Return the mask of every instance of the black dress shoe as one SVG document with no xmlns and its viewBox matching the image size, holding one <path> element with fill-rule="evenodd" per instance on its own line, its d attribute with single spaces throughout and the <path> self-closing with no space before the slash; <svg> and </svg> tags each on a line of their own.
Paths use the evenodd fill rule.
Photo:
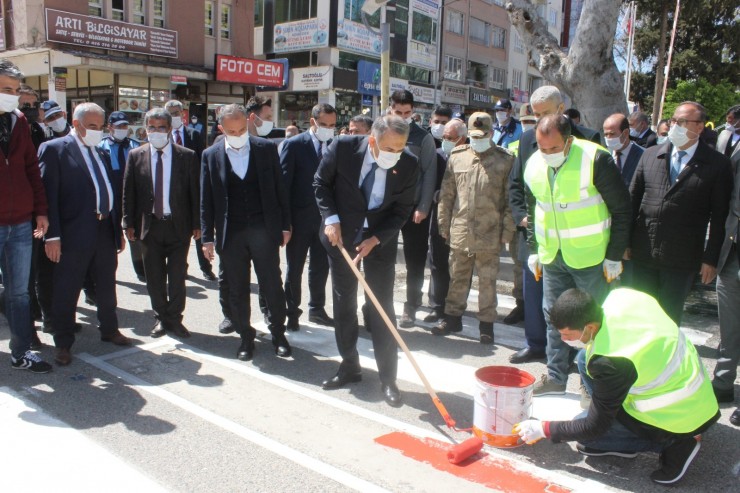
<svg viewBox="0 0 740 493">
<path fill-rule="evenodd" d="M 438 321 L 443 318 L 443 314 L 438 313 L 434 311 L 424 317 L 423 321 L 427 323 L 433 323 Z"/>
<path fill-rule="evenodd" d="M 360 370 L 354 371 L 344 371 L 340 369 L 335 376 L 321 383 L 324 390 L 338 389 L 349 383 L 356 383 L 362 381 L 362 375 Z"/>
<path fill-rule="evenodd" d="M 137 277 L 138 281 L 142 283 L 146 283 L 146 279 L 145 275 L 137 275 Z"/>
<path fill-rule="evenodd" d="M 300 326 L 298 317 L 289 317 L 287 321 L 286 328 L 287 330 L 295 332 L 300 330 Z"/>
<path fill-rule="evenodd" d="M 216 281 L 218 280 L 217 276 L 212 272 L 214 271 L 207 271 L 203 270 L 202 273 L 204 278 L 209 281 Z"/>
<path fill-rule="evenodd" d="M 734 389 L 724 390 L 718 389 L 713 386 L 713 390 L 718 403 L 730 403 L 734 402 Z"/>
<path fill-rule="evenodd" d="M 84 302 L 88 305 L 93 306 L 97 306 L 96 296 L 94 293 L 90 293 L 86 292 L 85 294 L 85 298 Z"/>
<path fill-rule="evenodd" d="M 248 340 L 242 339 L 242 340 L 237 352 L 237 359 L 244 361 L 248 361 L 252 360 L 254 353 L 255 345 L 254 340 Z"/>
<path fill-rule="evenodd" d="M 181 323 L 176 323 L 178 324 L 173 324 L 170 329 L 172 333 L 178 337 L 183 338 L 189 338 L 191 335 L 187 328 Z"/>
<path fill-rule="evenodd" d="M 287 339 L 284 334 L 280 334 L 282 335 L 272 337 L 272 342 L 277 356 L 286 358 L 292 356 L 292 349 Z"/>
<path fill-rule="evenodd" d="M 392 407 L 399 407 L 402 405 L 402 401 L 400 392 L 395 383 L 389 384 L 382 384 L 381 389 L 385 402 Z"/>
<path fill-rule="evenodd" d="M 328 315 L 324 309 L 311 310 L 309 313 L 309 321 L 316 324 L 320 325 L 329 326 L 334 326 L 334 320 L 330 317 Z"/>
<path fill-rule="evenodd" d="M 231 321 L 229 318 L 224 318 L 220 324 L 219 325 L 218 329 L 219 333 L 224 334 L 229 334 L 234 332 L 235 330 Z"/>
<path fill-rule="evenodd" d="M 517 323 L 524 320 L 524 305 L 523 301 L 517 300 L 516 306 L 509 313 L 503 320 L 504 323 L 509 325 Z"/>
<path fill-rule="evenodd" d="M 518 364 L 525 363 L 537 360 L 545 359 L 546 355 L 545 351 L 539 351 L 533 350 L 527 347 L 515 353 L 509 357 L 509 362 L 514 364 Z"/>
<path fill-rule="evenodd" d="M 735 426 L 740 426 L 740 408 L 737 408 L 732 414 L 729 419 L 730 423 L 734 425 Z"/>
<path fill-rule="evenodd" d="M 158 338 L 163 336 L 166 335 L 166 330 L 163 323 L 161 321 L 157 321 L 153 328 L 152 333 L 151 331 L 150 336 L 154 338 Z"/>
<path fill-rule="evenodd" d="M 399 324 L 398 325 L 402 328 L 410 328 L 414 327 L 415 323 L 415 314 L 403 312 L 399 320 Z"/>
</svg>

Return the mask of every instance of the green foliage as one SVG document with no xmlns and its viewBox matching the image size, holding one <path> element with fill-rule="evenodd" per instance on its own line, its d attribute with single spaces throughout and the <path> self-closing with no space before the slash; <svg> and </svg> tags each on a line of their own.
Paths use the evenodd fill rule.
<svg viewBox="0 0 740 493">
<path fill-rule="evenodd" d="M 712 83 L 704 79 L 697 81 L 678 81 L 675 88 L 669 88 L 666 95 L 663 113 L 664 117 L 670 117 L 681 102 L 688 101 L 695 101 L 700 103 L 706 108 L 709 120 L 718 125 L 724 123 L 727 110 L 731 107 L 740 103 L 740 92 L 731 83 L 724 81 L 717 83 Z"/>
</svg>

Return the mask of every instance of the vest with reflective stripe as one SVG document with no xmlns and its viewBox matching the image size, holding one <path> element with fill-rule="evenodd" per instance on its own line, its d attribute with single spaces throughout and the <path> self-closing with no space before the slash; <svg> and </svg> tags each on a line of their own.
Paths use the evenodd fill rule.
<svg viewBox="0 0 740 493">
<path fill-rule="evenodd" d="M 514 156 L 517 156 L 520 142 L 521 141 L 517 140 L 508 144 L 507 149 L 508 150 L 514 154 Z"/>
<path fill-rule="evenodd" d="M 601 327 L 594 339 L 588 346 L 586 356 L 587 365 L 595 355 L 628 358 L 635 366 L 638 376 L 622 405 L 626 412 L 639 421 L 675 433 L 691 433 L 711 419 L 719 410 L 708 375 L 693 345 L 663 311 L 657 301 L 648 295 L 635 290 L 622 288 L 612 291 L 607 297 L 603 305 L 604 316 Z"/>
<path fill-rule="evenodd" d="M 603 262 L 610 237 L 611 216 L 600 194 L 593 184 L 593 169 L 595 154 L 601 147 L 589 141 L 574 139 L 566 162 L 558 169 L 552 187 L 548 178 L 549 168 L 538 150 L 527 161 L 524 176 L 524 180 L 536 199 L 536 205 L 534 213 L 534 224 L 540 262 L 544 264 L 552 263 L 559 249 L 566 264 L 573 268 L 587 268 Z"/>
</svg>

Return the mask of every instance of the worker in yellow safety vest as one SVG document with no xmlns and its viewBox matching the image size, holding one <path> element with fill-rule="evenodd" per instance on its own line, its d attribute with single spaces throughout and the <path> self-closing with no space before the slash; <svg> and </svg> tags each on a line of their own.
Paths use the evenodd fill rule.
<svg viewBox="0 0 740 493">
<path fill-rule="evenodd" d="M 515 425 L 513 433 L 518 433 L 524 442 L 531 444 L 545 437 L 558 441 L 578 441 L 576 448 L 582 454 L 588 456 L 614 456 L 633 458 L 640 452 L 660 452 L 660 468 L 651 474 L 651 480 L 661 484 L 672 484 L 680 480 L 700 449 L 700 435 L 719 419 L 720 413 L 709 377 L 694 347 L 654 298 L 642 292 L 625 288 L 612 290 L 601 307 L 585 290 L 574 288 L 564 292 L 552 307 L 549 317 L 565 343 L 580 350 L 577 359 L 582 381 L 591 398 L 587 417 L 570 421 L 547 421 L 527 420 Z"/>
</svg>

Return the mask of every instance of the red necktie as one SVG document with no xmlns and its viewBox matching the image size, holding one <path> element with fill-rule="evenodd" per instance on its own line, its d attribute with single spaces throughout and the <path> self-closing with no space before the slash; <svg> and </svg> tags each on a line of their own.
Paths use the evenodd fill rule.
<svg viewBox="0 0 740 493">
<path fill-rule="evenodd" d="M 176 144 L 182 146 L 183 144 L 179 129 L 175 131 L 176 140 Z"/>
<path fill-rule="evenodd" d="M 621 151 L 617 151 L 615 152 L 616 156 L 616 164 L 618 168 L 621 172 L 622 169 L 621 156 Z"/>
</svg>

